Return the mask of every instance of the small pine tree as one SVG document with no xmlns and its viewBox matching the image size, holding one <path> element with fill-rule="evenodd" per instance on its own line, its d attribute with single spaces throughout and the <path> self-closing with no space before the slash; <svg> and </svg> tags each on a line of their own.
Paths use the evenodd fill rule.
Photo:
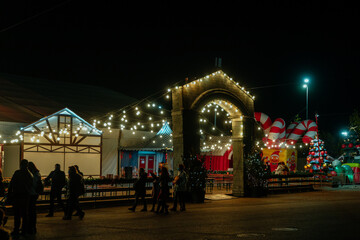
<svg viewBox="0 0 360 240">
<path fill-rule="evenodd" d="M 255 192 L 255 194 L 260 196 L 265 195 L 266 195 L 267 189 L 267 181 L 269 173 L 268 174 L 267 167 L 261 159 L 261 157 L 259 153 L 254 153 L 256 154 L 251 155 L 247 158 L 246 158 L 244 162 L 245 172 L 244 182 L 245 184 L 245 189 L 246 195 L 249 195 Z"/>
<path fill-rule="evenodd" d="M 205 165 L 205 156 L 189 156 L 183 158 L 183 162 L 185 167 L 185 172 L 186 172 L 188 176 L 187 187 L 188 190 L 193 196 L 195 192 L 196 193 L 198 194 L 197 199 L 192 199 L 192 201 L 199 202 L 204 202 L 206 184 L 207 178 L 207 171 Z"/>
</svg>

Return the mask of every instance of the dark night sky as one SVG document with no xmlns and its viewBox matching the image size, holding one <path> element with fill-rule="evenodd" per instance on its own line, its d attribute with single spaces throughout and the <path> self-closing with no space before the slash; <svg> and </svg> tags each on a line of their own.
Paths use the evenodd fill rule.
<svg viewBox="0 0 360 240">
<path fill-rule="evenodd" d="M 237 6 L 218 2 L 207 2 L 200 6 L 177 1 L 156 3 L 152 1 L 146 4 L 138 2 L 117 4 L 123 1 L 85 1 L 81 0 L 63 1 L 27 1 L 23 4 L 15 3 L 11 6 L 1 6 L 0 23 L 0 72 L 67 81 L 85 82 L 96 85 L 101 84 L 138 98 L 142 98 L 155 92 L 165 89 L 170 85 L 187 77 L 191 78 L 201 77 L 214 71 L 214 57 L 223 57 L 223 71 L 248 88 L 256 96 L 255 110 L 266 113 L 273 119 L 281 117 L 288 122 L 298 113 L 305 118 L 305 91 L 302 87 L 302 79 L 307 76 L 312 80 L 309 92 L 309 115 L 313 117 L 315 112 L 320 113 L 319 124 L 320 129 L 338 134 L 348 123 L 349 114 L 355 109 L 359 109 L 358 98 L 359 87 L 355 86 L 360 76 L 359 25 L 359 9 L 340 1 L 317 3 L 310 1 L 250 1 L 251 5 L 241 4 Z M 61 5 L 53 9 L 57 4 Z"/>
</svg>

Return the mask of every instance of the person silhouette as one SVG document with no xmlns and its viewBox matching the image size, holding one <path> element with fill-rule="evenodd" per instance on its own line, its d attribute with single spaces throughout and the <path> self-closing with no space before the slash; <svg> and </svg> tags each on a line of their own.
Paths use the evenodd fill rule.
<svg viewBox="0 0 360 240">
<path fill-rule="evenodd" d="M 179 202 L 180 207 L 180 211 L 185 211 L 185 195 L 187 179 L 186 174 L 184 170 L 184 166 L 183 164 L 179 164 L 179 170 L 178 175 L 174 184 L 174 199 L 173 208 L 169 209 L 172 211 L 177 211 L 177 203 Z"/>
<path fill-rule="evenodd" d="M 133 205 L 129 210 L 134 212 L 138 203 L 140 197 L 142 200 L 144 205 L 142 210 L 140 211 L 147 211 L 147 205 L 145 197 L 146 195 L 146 189 L 145 184 L 146 186 L 147 175 L 144 169 L 140 167 L 139 172 L 139 176 L 138 180 L 134 183 L 135 195 L 135 200 Z"/>
<path fill-rule="evenodd" d="M 170 180 L 169 174 L 167 168 L 163 166 L 161 170 L 161 175 L 159 180 L 160 182 L 160 191 L 158 199 L 158 204 L 157 208 L 156 213 L 163 213 L 165 210 L 165 214 L 168 214 L 168 206 L 166 203 L 168 199 L 169 195 L 169 188 L 168 184 Z"/>
<path fill-rule="evenodd" d="M 63 220 L 71 220 L 72 214 L 74 209 L 78 211 L 79 213 L 79 217 L 81 221 L 83 219 L 85 214 L 80 207 L 78 197 L 83 194 L 84 188 L 83 190 L 83 185 L 82 176 L 79 174 L 74 166 L 70 166 L 69 169 L 68 193 L 67 194 L 67 202 L 65 214 L 63 218 Z"/>
<path fill-rule="evenodd" d="M 20 169 L 15 171 L 11 179 L 8 189 L 8 197 L 11 196 L 12 200 L 14 219 L 14 229 L 11 233 L 13 237 L 20 235 L 20 224 L 21 226 L 21 234 L 26 236 L 28 229 L 28 210 L 33 181 L 33 176 L 28 169 L 28 160 L 24 159 L 20 163 Z"/>
<path fill-rule="evenodd" d="M 51 172 L 45 180 L 45 182 L 49 182 L 51 180 L 50 201 L 49 213 L 45 216 L 48 217 L 53 217 L 54 215 L 54 203 L 55 199 L 57 200 L 58 204 L 62 209 L 65 213 L 65 208 L 61 197 L 62 195 L 62 190 L 63 188 L 66 184 L 66 179 L 64 171 L 61 171 L 60 166 L 60 164 L 55 164 L 55 170 Z"/>
<path fill-rule="evenodd" d="M 159 178 L 155 173 L 151 173 L 151 175 L 153 180 L 152 184 L 153 182 L 152 191 L 152 207 L 151 212 L 154 212 L 155 210 L 155 206 L 157 202 L 158 196 L 160 191 Z"/>
<path fill-rule="evenodd" d="M 28 212 L 29 216 L 29 220 L 28 231 L 29 234 L 36 234 L 37 231 L 36 226 L 36 222 L 37 218 L 36 213 L 36 202 L 40 194 L 43 193 L 43 189 L 44 189 L 39 170 L 38 170 L 33 162 L 29 162 L 28 166 L 29 170 L 33 175 L 33 182 L 31 191 L 30 195 L 29 208 Z"/>
</svg>

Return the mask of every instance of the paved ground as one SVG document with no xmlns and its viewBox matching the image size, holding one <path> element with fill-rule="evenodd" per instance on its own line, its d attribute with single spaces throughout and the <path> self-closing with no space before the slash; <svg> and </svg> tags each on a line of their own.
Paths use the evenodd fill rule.
<svg viewBox="0 0 360 240">
<path fill-rule="evenodd" d="M 326 189 L 322 191 L 272 195 L 265 198 L 230 198 L 223 201 L 218 195 L 215 200 L 208 200 L 203 204 L 187 204 L 187 212 L 178 212 L 167 215 L 156 215 L 150 212 L 129 212 L 125 206 L 87 210 L 84 220 L 74 219 L 70 221 L 63 221 L 59 212 L 53 219 L 45 218 L 43 213 L 38 216 L 38 235 L 32 239 L 156 239 L 200 239 L 204 240 L 229 239 L 334 239 L 344 239 L 348 238 L 359 239 L 360 207 L 360 193 L 359 188 L 339 188 L 337 189 Z M 10 217 L 8 227 L 12 227 L 14 218 Z"/>
</svg>

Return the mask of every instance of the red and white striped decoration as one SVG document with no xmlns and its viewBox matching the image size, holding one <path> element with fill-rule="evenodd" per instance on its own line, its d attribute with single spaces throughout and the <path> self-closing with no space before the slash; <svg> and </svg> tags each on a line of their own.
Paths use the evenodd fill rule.
<svg viewBox="0 0 360 240">
<path fill-rule="evenodd" d="M 260 123 L 265 134 L 269 134 L 270 129 L 272 125 L 272 122 L 268 115 L 265 114 L 260 112 L 256 112 L 254 113 L 255 117 L 255 120 Z"/>
<path fill-rule="evenodd" d="M 303 135 L 302 141 L 305 143 L 310 143 L 315 137 L 317 133 L 317 125 L 314 121 L 310 120 L 305 120 L 300 123 L 294 122 L 289 125 L 287 129 L 286 128 L 284 119 L 278 118 L 272 123 L 268 115 L 259 112 L 255 112 L 255 121 L 260 122 L 266 136 L 263 140 L 266 144 L 271 142 L 277 144 L 280 142 L 286 141 L 287 144 L 291 145 L 295 145 L 298 139 L 300 139 Z"/>
<path fill-rule="evenodd" d="M 277 140 L 281 141 L 285 140 L 285 122 L 283 119 L 279 118 L 277 118 L 272 125 L 270 129 L 270 131 L 268 136 L 268 140 L 270 140 L 274 142 Z"/>
<path fill-rule="evenodd" d="M 304 120 L 305 124 L 307 127 L 307 131 L 305 135 L 303 137 L 303 143 L 310 143 L 315 137 L 317 133 L 317 125 L 314 121 L 310 120 Z"/>
<path fill-rule="evenodd" d="M 292 123 L 287 127 L 286 134 L 286 138 L 288 138 L 290 134 L 293 130 L 299 123 L 298 122 L 294 122 Z"/>
<path fill-rule="evenodd" d="M 311 120 L 305 120 L 296 126 L 296 127 L 291 133 L 288 138 L 287 141 L 288 144 L 293 145 L 294 145 L 301 136 L 305 133 L 305 135 L 303 138 L 303 142 L 306 143 L 310 143 L 312 139 L 314 139 L 315 136 L 317 132 L 317 126 L 315 122 Z"/>
</svg>

